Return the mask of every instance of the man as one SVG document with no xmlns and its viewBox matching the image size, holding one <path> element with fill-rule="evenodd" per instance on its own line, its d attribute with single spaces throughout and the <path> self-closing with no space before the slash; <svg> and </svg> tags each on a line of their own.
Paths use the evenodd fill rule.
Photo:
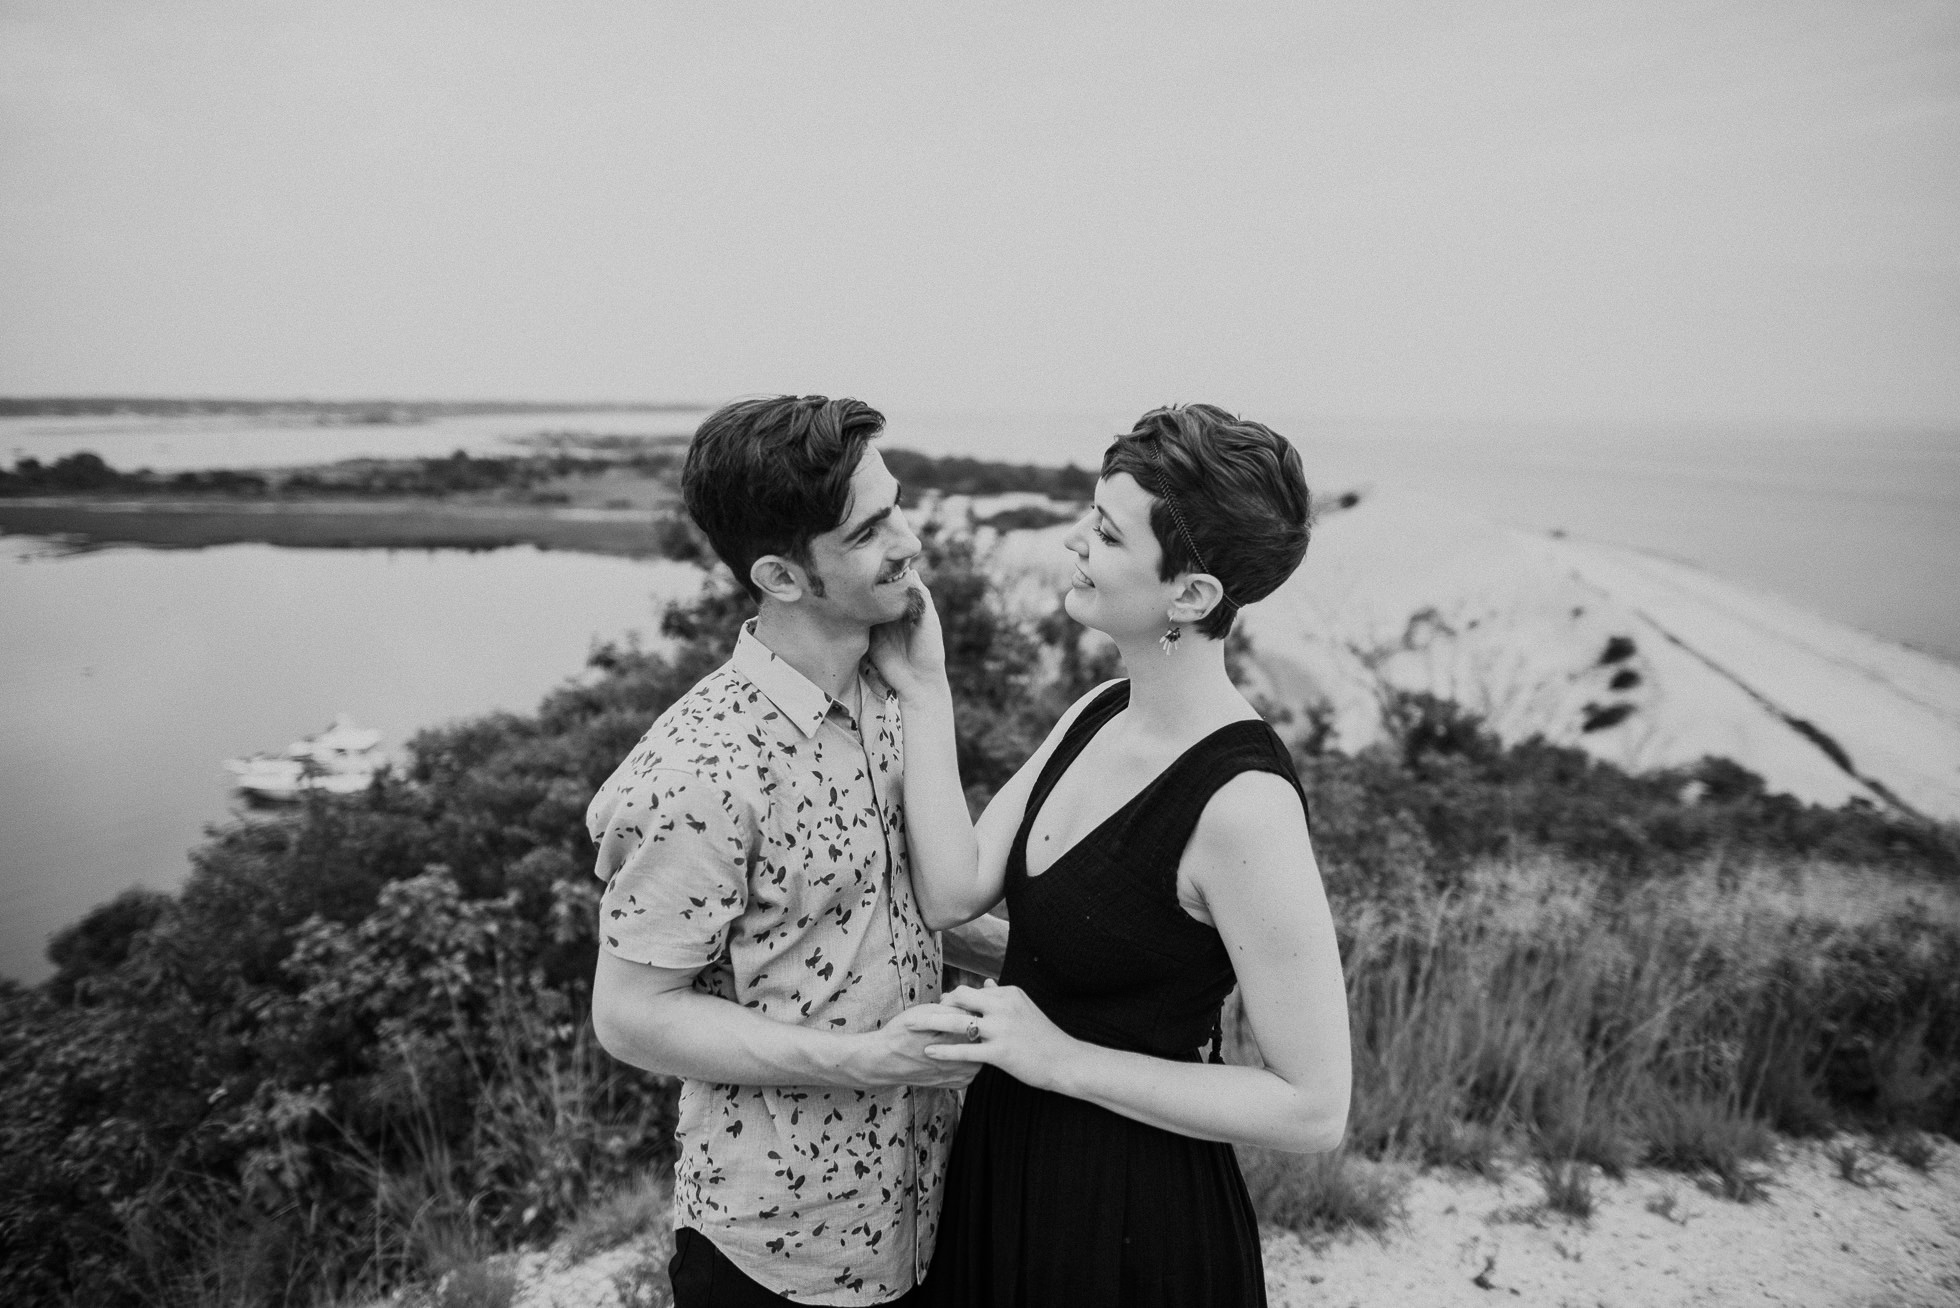
<svg viewBox="0 0 1960 1308">
<path fill-rule="evenodd" d="M 675 1182 L 676 1254 L 670 1267 L 677 1308 L 761 1304 L 903 1304 L 929 1265 L 958 1089 L 974 1069 L 925 1058 L 924 1046 L 946 1039 L 918 1021 L 938 1009 L 943 952 L 913 898 L 901 801 L 904 740 L 896 701 L 865 659 L 873 626 L 907 618 L 912 564 L 921 548 L 899 503 L 900 488 L 870 444 L 884 418 L 860 401 L 807 397 L 737 401 L 703 422 L 687 455 L 682 482 L 688 512 L 759 606 L 729 661 L 665 711 L 595 797 L 587 814 L 605 880 L 592 1017 L 602 1045 L 626 1063 L 682 1077 Z M 960 965 L 998 973 L 1000 923 L 983 921 Z"/>
</svg>

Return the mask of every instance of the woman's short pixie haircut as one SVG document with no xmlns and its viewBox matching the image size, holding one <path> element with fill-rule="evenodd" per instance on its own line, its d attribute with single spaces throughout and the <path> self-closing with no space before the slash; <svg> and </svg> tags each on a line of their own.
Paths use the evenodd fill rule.
<svg viewBox="0 0 1960 1308">
<path fill-rule="evenodd" d="M 884 416 L 860 400 L 781 396 L 737 401 L 720 408 L 701 423 L 688 450 L 682 473 L 683 500 L 690 516 L 754 600 L 762 596 L 749 574 L 754 562 L 765 555 L 782 555 L 807 565 L 810 539 L 842 524 L 848 510 L 850 482 L 869 442 L 884 429 Z"/>
<path fill-rule="evenodd" d="M 1215 640 L 1229 633 L 1238 609 L 1268 596 L 1294 572 L 1306 554 L 1310 533 L 1311 498 L 1298 451 L 1284 438 L 1258 422 L 1237 418 L 1212 405 L 1194 404 L 1162 407 L 1147 413 L 1105 451 L 1100 477 L 1126 473 L 1154 498 L 1148 519 L 1162 552 L 1159 577 L 1167 581 L 1182 572 L 1207 572 L 1222 584 L 1227 596 L 1195 625 L 1200 633 Z M 1176 511 L 1165 497 L 1166 488 L 1175 499 Z"/>
</svg>

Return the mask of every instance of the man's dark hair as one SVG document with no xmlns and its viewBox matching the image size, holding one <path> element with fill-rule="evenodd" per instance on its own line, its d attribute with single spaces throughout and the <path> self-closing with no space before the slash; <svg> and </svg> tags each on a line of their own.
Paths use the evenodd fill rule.
<svg viewBox="0 0 1960 1308">
<path fill-rule="evenodd" d="M 715 411 L 701 423 L 688 450 L 681 478 L 686 510 L 742 586 L 759 602 L 762 595 L 748 574 L 755 561 L 768 554 L 783 555 L 807 566 L 809 540 L 840 525 L 849 509 L 849 485 L 868 443 L 884 429 L 883 415 L 857 399 L 783 396 L 735 401 Z M 822 580 L 811 572 L 812 591 L 822 595 Z"/>
<path fill-rule="evenodd" d="M 1190 404 L 1152 409 L 1105 451 L 1100 476 L 1128 473 L 1153 498 L 1148 520 L 1162 551 L 1160 577 L 1166 581 L 1185 571 L 1205 571 L 1221 582 L 1227 595 L 1195 626 L 1207 638 L 1223 638 L 1230 630 L 1239 607 L 1265 598 L 1292 574 L 1305 556 L 1310 536 L 1311 499 L 1298 451 L 1284 438 L 1258 422 L 1237 418 L 1212 405 Z"/>
</svg>

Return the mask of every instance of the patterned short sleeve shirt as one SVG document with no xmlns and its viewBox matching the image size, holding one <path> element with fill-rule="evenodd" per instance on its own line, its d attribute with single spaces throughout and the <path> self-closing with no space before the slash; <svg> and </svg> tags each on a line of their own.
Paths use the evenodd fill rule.
<svg viewBox="0 0 1960 1308">
<path fill-rule="evenodd" d="M 860 707 L 835 701 L 757 640 L 750 620 L 730 660 L 663 713 L 593 799 L 587 815 L 606 889 L 601 906 L 600 947 L 628 961 L 700 970 L 694 987 L 777 1020 L 847 1034 L 877 1029 L 907 1007 L 939 999 L 942 955 L 912 895 L 900 797 L 904 746 L 897 701 L 869 669 L 859 675 Z M 701 1232 L 757 1282 L 798 1303 L 868 1306 L 897 1298 L 923 1277 L 932 1252 L 944 1166 L 958 1112 L 953 1092 L 926 1088 L 753 1087 L 684 1080 L 680 1098 L 674 1220 Z"/>
</svg>

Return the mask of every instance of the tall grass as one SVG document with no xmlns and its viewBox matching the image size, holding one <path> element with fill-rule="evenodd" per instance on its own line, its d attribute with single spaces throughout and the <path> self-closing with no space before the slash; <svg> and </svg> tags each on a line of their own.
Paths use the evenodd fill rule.
<svg viewBox="0 0 1960 1308">
<path fill-rule="evenodd" d="M 1960 1129 L 1960 895 L 1942 886 L 1825 865 L 1716 866 L 1628 886 L 1562 857 L 1476 865 L 1456 890 L 1338 903 L 1356 1073 L 1347 1147 L 1363 1154 L 1490 1170 L 1506 1148 L 1524 1147 L 1554 1167 L 1594 1166 L 1615 1177 L 1636 1160 L 1679 1169 L 1738 1200 L 1760 1194 L 1771 1132 L 1812 1133 L 1835 1126 Z M 1257 1057 L 1241 1023 L 1242 1056 Z"/>
<path fill-rule="evenodd" d="M 299 1166 L 336 1175 L 341 1198 L 335 1220 L 267 1190 L 245 1195 L 214 1185 L 202 1203 L 175 1204 L 172 1230 L 156 1232 L 151 1256 L 137 1249 L 146 1300 L 173 1308 L 317 1302 L 376 1302 L 401 1285 L 445 1286 L 440 1302 L 477 1301 L 476 1289 L 510 1279 L 491 1256 L 525 1240 L 549 1237 L 568 1224 L 584 1229 L 624 1191 L 647 1185 L 638 1147 L 648 1136 L 665 1137 L 670 1105 L 618 1093 L 623 1070 L 599 1049 L 586 1024 L 545 1026 L 534 1006 L 498 1006 L 465 1095 L 423 1077 L 413 1050 L 402 1049 L 388 1130 L 363 1136 L 341 1128 L 334 1144 L 312 1150 Z M 158 1184 L 183 1187 L 188 1179 L 173 1175 Z"/>
</svg>

